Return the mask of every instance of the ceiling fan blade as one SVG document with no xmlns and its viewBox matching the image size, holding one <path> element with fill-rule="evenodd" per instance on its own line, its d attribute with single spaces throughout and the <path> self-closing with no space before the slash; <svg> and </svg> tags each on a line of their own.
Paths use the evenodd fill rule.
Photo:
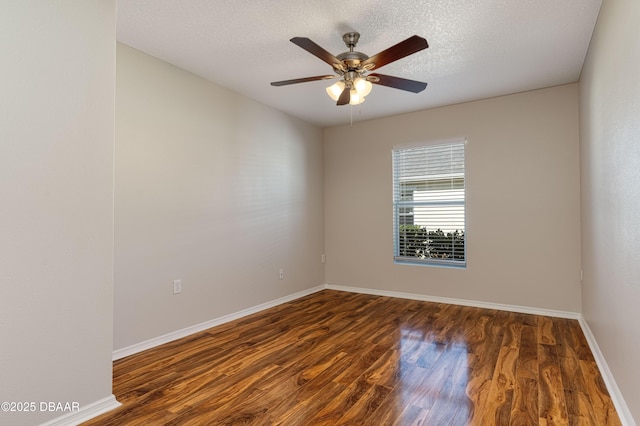
<svg viewBox="0 0 640 426">
<path fill-rule="evenodd" d="M 338 106 L 343 105 L 349 104 L 350 100 L 350 89 L 349 87 L 345 87 L 340 96 L 338 99 L 337 104 Z"/>
<path fill-rule="evenodd" d="M 313 81 L 333 79 L 339 77 L 336 75 L 325 75 L 321 76 L 317 76 L 302 78 L 288 80 L 273 82 L 270 84 L 273 86 L 283 86 L 293 84 L 308 82 Z"/>
<path fill-rule="evenodd" d="M 375 77 L 369 80 L 371 83 L 390 87 L 415 93 L 419 93 L 425 89 L 428 83 L 382 74 L 374 73 L 367 76 L 368 77 Z"/>
<path fill-rule="evenodd" d="M 419 36 L 415 35 L 377 54 L 361 62 L 363 67 L 373 63 L 373 68 L 379 68 L 390 63 L 403 58 L 424 49 L 428 48 L 427 40 Z"/>
<path fill-rule="evenodd" d="M 300 47 L 312 54 L 333 67 L 333 68 L 341 69 L 343 62 L 330 53 L 308 38 L 304 37 L 295 37 L 289 40 Z"/>
</svg>

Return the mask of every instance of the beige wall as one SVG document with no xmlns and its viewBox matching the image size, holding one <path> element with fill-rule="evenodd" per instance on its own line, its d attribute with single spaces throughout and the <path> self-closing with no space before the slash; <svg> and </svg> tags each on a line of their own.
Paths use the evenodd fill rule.
<svg viewBox="0 0 640 426">
<path fill-rule="evenodd" d="M 583 314 L 596 338 L 619 387 L 636 421 L 640 421 L 640 375 L 638 368 L 640 357 L 640 330 L 638 326 L 640 301 L 640 79 L 640 2 L 633 0 L 605 0 L 601 11 L 580 82 L 581 108 L 581 171 L 582 193 L 582 262 L 584 270 Z"/>
<path fill-rule="evenodd" d="M 60 416 L 62 412 L 40 412 L 39 401 L 78 402 L 81 409 L 94 402 L 111 398 L 113 247 L 113 171 L 115 60 L 115 2 L 111 0 L 77 1 L 56 1 L 2 2 L 0 9 L 0 97 L 0 153 L 0 281 L 3 285 L 0 300 L 0 401 L 37 401 L 36 413 L 0 412 L 0 425 L 33 425 Z"/>
<path fill-rule="evenodd" d="M 115 225 L 115 350 L 286 296 L 324 283 L 324 270 L 321 260 L 324 245 L 323 230 L 322 130 L 257 103 L 124 45 L 117 46 Z M 172 295 L 173 279 L 182 279 L 183 293 Z M 284 281 L 278 278 L 279 268 L 284 268 Z"/>
<path fill-rule="evenodd" d="M 580 312 L 580 253 L 578 133 L 578 86 L 573 84 L 563 86 L 418 112 L 325 130 L 325 201 L 326 279 L 328 284 L 358 287 L 575 312 Z M 401 265 L 393 264 L 391 152 L 393 145 L 453 138 L 466 137 L 468 267 L 464 269 Z"/>
</svg>

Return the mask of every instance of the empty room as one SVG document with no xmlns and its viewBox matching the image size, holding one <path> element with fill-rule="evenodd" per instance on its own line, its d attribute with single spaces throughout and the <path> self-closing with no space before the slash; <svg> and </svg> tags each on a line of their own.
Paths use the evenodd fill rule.
<svg viewBox="0 0 640 426">
<path fill-rule="evenodd" d="M 527 2 L 364 1 L 274 2 L 64 0 L 5 2 L 0 7 L 2 110 L 0 173 L 3 293 L 0 299 L 0 425 L 416 425 L 635 425 L 640 417 L 640 334 L 637 310 L 640 299 L 640 144 L 640 4 L 635 0 L 582 0 Z"/>
</svg>

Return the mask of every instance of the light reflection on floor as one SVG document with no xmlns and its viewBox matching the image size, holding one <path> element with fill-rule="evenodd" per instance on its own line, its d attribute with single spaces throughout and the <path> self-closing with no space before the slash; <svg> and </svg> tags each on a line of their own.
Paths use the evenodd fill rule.
<svg viewBox="0 0 640 426">
<path fill-rule="evenodd" d="M 401 418 L 407 421 L 398 424 L 466 425 L 471 415 L 471 402 L 465 393 L 469 377 L 469 349 L 464 339 L 448 341 L 438 341 L 432 334 L 406 326 L 401 329 L 399 348 L 399 363 L 397 403 L 398 411 L 402 411 Z"/>
</svg>

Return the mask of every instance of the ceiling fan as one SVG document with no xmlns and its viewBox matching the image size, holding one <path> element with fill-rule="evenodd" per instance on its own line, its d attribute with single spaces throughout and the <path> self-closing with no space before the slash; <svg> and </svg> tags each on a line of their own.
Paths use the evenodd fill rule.
<svg viewBox="0 0 640 426">
<path fill-rule="evenodd" d="M 364 98 L 371 91 L 372 83 L 411 92 L 418 93 L 426 88 L 427 83 L 376 73 L 369 73 L 373 70 L 427 48 L 428 44 L 426 39 L 415 35 L 375 55 L 370 57 L 363 53 L 354 51 L 360 37 L 358 32 L 349 32 L 343 35 L 343 40 L 350 51 L 341 53 L 335 56 L 330 53 L 308 38 L 304 37 L 295 37 L 289 40 L 333 67 L 334 75 L 324 75 L 272 82 L 271 86 L 282 86 L 312 81 L 333 79 L 339 77 L 339 81 L 326 89 L 330 97 L 337 102 L 337 105 L 356 105 L 364 102 Z"/>
</svg>

